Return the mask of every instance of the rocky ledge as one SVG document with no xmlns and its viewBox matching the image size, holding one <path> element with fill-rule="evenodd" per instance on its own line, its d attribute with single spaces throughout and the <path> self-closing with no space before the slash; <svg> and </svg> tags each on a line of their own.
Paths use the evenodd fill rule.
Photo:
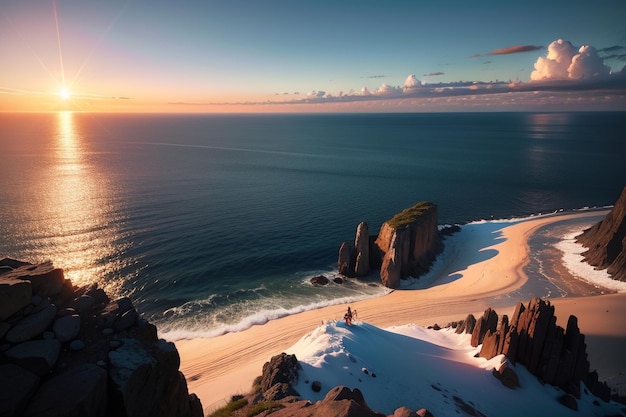
<svg viewBox="0 0 626 417">
<path fill-rule="evenodd" d="M 204 415 L 198 396 L 188 393 L 185 376 L 179 371 L 180 357 L 174 344 L 158 339 L 156 327 L 140 317 L 129 298 L 110 300 L 107 294 L 95 284 L 88 287 L 77 287 L 64 277 L 63 270 L 48 263 L 33 265 L 7 258 L 0 261 L 0 416 L 54 416 L 199 417 Z"/>
<path fill-rule="evenodd" d="M 343 275 L 360 277 L 369 274 L 372 269 L 380 269 L 381 283 L 390 288 L 399 288 L 400 280 L 409 276 L 418 277 L 428 271 L 436 256 L 443 248 L 441 236 L 438 230 L 437 206 L 429 202 L 420 202 L 409 208 L 402 211 L 383 224 L 378 235 L 370 236 L 367 222 L 363 222 L 358 225 L 354 242 L 343 242 L 339 250 L 338 263 L 338 272 Z"/>
<path fill-rule="evenodd" d="M 577 241 L 589 249 L 583 255 L 586 262 L 598 269 L 606 269 L 608 273 L 613 279 L 621 281 L 626 281 L 626 186 L 614 206 L 604 219 L 585 231 L 577 237 Z"/>
<path fill-rule="evenodd" d="M 475 347 L 482 345 L 479 356 L 489 359 L 501 354 L 506 358 L 498 369 L 491 372 L 507 388 L 514 390 L 520 387 L 519 377 L 507 363 L 519 363 L 542 382 L 563 388 L 564 394 L 554 400 L 566 407 L 577 410 L 577 399 L 581 399 L 580 382 L 601 401 L 610 401 L 610 388 L 604 383 L 599 382 L 597 372 L 590 372 L 584 335 L 580 333 L 575 316 L 570 316 L 566 329 L 557 326 L 554 306 L 543 300 L 535 297 L 525 304 L 519 302 L 510 321 L 506 315 L 499 317 L 495 310 L 488 308 L 478 320 L 471 313 L 463 320 L 447 324 L 447 328 L 453 328 L 457 334 L 471 334 L 471 344 Z M 265 415 L 276 417 L 385 417 L 385 415 L 369 408 L 362 392 L 357 388 L 351 389 L 345 386 L 323 387 L 319 381 L 305 382 L 314 391 L 328 390 L 324 399 L 314 403 L 304 399 L 293 387 L 297 384 L 301 367 L 296 356 L 283 353 L 273 357 L 263 366 L 262 375 L 255 380 L 251 392 L 246 395 L 234 396 L 229 404 L 214 413 L 220 416 Z M 434 416 L 426 407 L 414 410 L 400 404 L 394 413 L 387 417 Z M 472 406 L 472 401 L 464 401 L 459 394 L 453 397 L 460 414 L 479 416 L 484 415 Z M 432 328 L 440 330 L 440 326 L 435 324 Z M 436 390 L 442 390 L 437 386 L 432 387 Z M 519 395 L 525 395 L 521 389 Z M 620 398 L 614 399 L 623 402 Z"/>
</svg>

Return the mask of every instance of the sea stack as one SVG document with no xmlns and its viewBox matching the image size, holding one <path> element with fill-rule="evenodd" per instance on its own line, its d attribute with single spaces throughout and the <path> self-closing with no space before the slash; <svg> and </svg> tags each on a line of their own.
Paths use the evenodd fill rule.
<svg viewBox="0 0 626 417">
<path fill-rule="evenodd" d="M 440 236 L 438 232 L 437 213 L 437 206 L 430 202 L 420 202 L 411 207 L 404 210 L 383 224 L 377 236 L 369 236 L 367 223 L 363 222 L 357 227 L 357 234 L 354 245 L 349 242 L 344 242 L 339 250 L 338 267 L 339 273 L 349 276 L 363 276 L 368 274 L 371 269 L 380 269 L 381 280 L 386 287 L 393 288 L 399 288 L 400 280 L 410 276 L 417 277 L 427 272 L 435 258 L 442 248 Z"/>
<path fill-rule="evenodd" d="M 598 269 L 606 269 L 608 273 L 613 279 L 621 281 L 626 281 L 626 186 L 614 206 L 604 219 L 585 231 L 577 237 L 577 241 L 589 249 L 582 254 L 586 262 Z"/>
</svg>

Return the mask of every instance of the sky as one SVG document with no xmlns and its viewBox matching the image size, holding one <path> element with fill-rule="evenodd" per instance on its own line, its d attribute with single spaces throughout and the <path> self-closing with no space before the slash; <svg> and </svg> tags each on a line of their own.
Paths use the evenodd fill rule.
<svg viewBox="0 0 626 417">
<path fill-rule="evenodd" d="M 626 4 L 623 0 L 498 2 L 494 1 L 455 1 L 433 2 L 409 1 L 234 1 L 191 0 L 176 2 L 157 0 L 3 0 L 0 6 L 0 111 L 44 111 L 66 109 L 93 111 L 151 111 L 168 112 L 415 111 L 515 109 L 626 109 Z"/>
</svg>

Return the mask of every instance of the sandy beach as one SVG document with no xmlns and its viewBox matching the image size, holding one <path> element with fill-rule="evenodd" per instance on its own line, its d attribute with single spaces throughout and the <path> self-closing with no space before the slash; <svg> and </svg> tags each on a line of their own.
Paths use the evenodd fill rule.
<svg viewBox="0 0 626 417">
<path fill-rule="evenodd" d="M 358 311 L 358 319 L 379 327 L 386 327 L 412 323 L 420 325 L 444 324 L 465 318 L 468 313 L 481 314 L 490 304 L 490 299 L 499 295 L 506 294 L 522 286 L 528 279 L 522 270 L 528 261 L 528 239 L 538 228 L 555 222 L 598 215 L 597 211 L 532 218 L 511 224 L 503 223 L 502 228 L 496 227 L 490 238 L 468 234 L 460 249 L 446 256 L 444 264 L 438 266 L 437 275 L 429 288 L 419 289 L 396 290 L 385 296 L 352 303 L 351 308 Z M 341 319 L 348 305 L 339 305 L 305 312 L 270 321 L 238 333 L 230 333 L 210 339 L 181 340 L 176 342 L 181 358 L 181 370 L 187 378 L 190 392 L 195 392 L 200 398 L 205 409 L 211 410 L 223 405 L 235 394 L 248 392 L 255 377 L 260 375 L 263 364 L 273 356 L 288 349 L 304 335 L 319 326 L 323 321 Z M 626 311 L 626 293 L 589 297 L 550 299 L 555 306 L 558 324 L 564 327 L 570 314 L 578 316 L 580 330 L 587 336 L 588 351 L 592 369 L 597 369 L 602 379 L 626 373 L 626 359 L 620 354 L 626 347 L 626 325 L 622 320 Z M 515 303 L 514 299 L 509 306 L 495 308 L 499 314 L 511 314 Z"/>
</svg>

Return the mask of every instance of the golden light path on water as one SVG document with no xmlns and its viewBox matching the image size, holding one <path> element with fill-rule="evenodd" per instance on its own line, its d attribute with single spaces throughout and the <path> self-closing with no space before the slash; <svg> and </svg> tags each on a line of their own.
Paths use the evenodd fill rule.
<svg viewBox="0 0 626 417">
<path fill-rule="evenodd" d="M 92 162 L 97 153 L 90 149 L 74 113 L 68 111 L 56 113 L 56 129 L 51 146 L 53 162 L 48 166 L 50 171 L 42 179 L 41 189 L 46 197 L 37 206 L 38 213 L 35 218 L 40 219 L 38 235 L 47 243 L 46 248 L 50 253 L 42 255 L 52 260 L 56 266 L 64 269 L 66 277 L 77 285 L 85 285 L 96 281 L 107 289 L 115 291 L 114 282 L 103 282 L 102 278 L 118 266 L 113 259 L 119 250 L 118 235 L 112 215 L 112 185 L 106 175 L 98 171 Z"/>
</svg>

